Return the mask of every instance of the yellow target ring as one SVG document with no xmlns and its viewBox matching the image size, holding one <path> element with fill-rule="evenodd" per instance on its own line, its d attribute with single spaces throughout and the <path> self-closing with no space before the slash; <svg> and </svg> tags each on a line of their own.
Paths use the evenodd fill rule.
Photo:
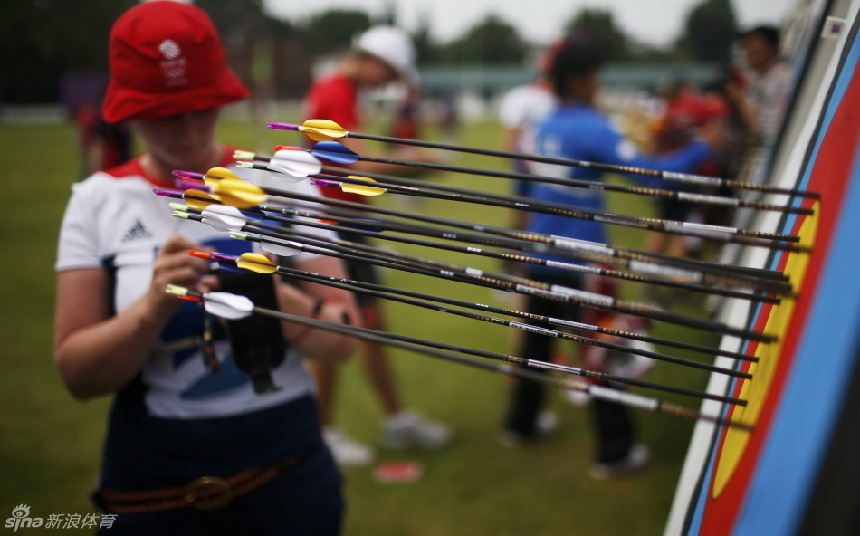
<svg viewBox="0 0 860 536">
<path fill-rule="evenodd" d="M 780 304 L 774 305 L 770 310 L 764 332 L 776 334 L 779 340 L 770 344 L 759 344 L 754 355 L 760 360 L 750 365 L 749 372 L 753 378 L 743 380 L 739 397 L 748 401 L 747 407 L 734 406 L 730 412 L 731 419 L 753 425 L 757 423 L 769 391 L 782 354 L 785 335 L 796 306 L 796 300 L 783 300 Z M 736 428 L 729 428 L 725 437 L 713 480 L 711 492 L 712 498 L 717 499 L 731 479 L 741 459 L 750 439 L 750 431 Z M 805 276 L 809 260 L 809 254 L 789 253 L 785 269 L 793 288 L 797 289 Z M 812 244 L 818 225 L 818 202 L 813 206 L 814 214 L 805 218 L 799 230 L 800 244 Z"/>
</svg>

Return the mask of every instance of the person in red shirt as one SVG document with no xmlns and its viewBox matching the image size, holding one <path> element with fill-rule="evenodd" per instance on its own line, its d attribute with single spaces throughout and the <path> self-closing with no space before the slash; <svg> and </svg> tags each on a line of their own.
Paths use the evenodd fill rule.
<svg viewBox="0 0 860 536">
<path fill-rule="evenodd" d="M 677 79 L 670 89 L 665 113 L 660 125 L 654 135 L 654 149 L 656 154 L 666 154 L 687 144 L 696 137 L 696 130 L 710 123 L 722 121 L 727 114 L 726 108 L 700 94 L 693 82 L 683 79 Z M 662 233 L 651 233 L 645 248 L 649 251 L 683 257 L 688 255 L 688 247 L 685 237 L 678 235 L 669 235 Z M 675 221 L 688 221 L 692 218 L 701 218 L 700 214 L 693 212 L 693 206 L 689 203 L 668 198 L 661 198 L 658 203 L 659 218 Z M 708 158 L 693 171 L 697 174 L 715 176 L 719 175 L 716 158 Z"/>
<path fill-rule="evenodd" d="M 414 68 L 414 48 L 408 36 L 400 29 L 390 26 L 375 26 L 359 36 L 336 70 L 313 84 L 306 98 L 304 118 L 333 120 L 348 130 L 361 131 L 363 126 L 359 112 L 360 91 L 380 88 L 390 83 L 401 82 L 413 87 L 417 86 L 417 74 Z M 384 347 L 375 343 L 363 343 L 363 354 L 366 373 L 386 416 L 380 442 L 390 448 L 421 447 L 437 447 L 448 443 L 450 433 L 447 427 L 427 420 L 415 413 L 406 409 L 396 385 L 395 375 Z M 343 464 L 367 464 L 374 459 L 372 448 L 355 441 L 334 426 L 333 406 L 338 374 L 337 365 L 320 364 L 313 369 L 319 388 L 319 401 L 324 435 L 337 460 Z M 384 330 L 386 323 L 376 298 L 358 294 L 358 298 L 363 327 Z M 405 176 L 420 172 L 419 168 L 361 161 L 348 166 L 352 174 L 375 173 Z M 379 281 L 373 265 L 357 262 L 346 262 L 351 279 L 367 282 Z M 324 196 L 367 204 L 367 197 L 342 192 L 338 187 L 319 187 Z M 413 160 L 435 161 L 415 148 L 398 148 L 388 155 L 398 158 Z M 365 140 L 347 138 L 339 141 L 355 152 L 364 155 L 371 154 Z M 345 240 L 360 242 L 364 237 L 340 233 Z"/>
</svg>

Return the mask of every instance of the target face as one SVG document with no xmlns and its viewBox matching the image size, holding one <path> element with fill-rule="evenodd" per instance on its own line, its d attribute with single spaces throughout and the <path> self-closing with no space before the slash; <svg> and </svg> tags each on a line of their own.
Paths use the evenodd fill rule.
<svg viewBox="0 0 860 536">
<path fill-rule="evenodd" d="M 767 304 L 747 310 L 748 326 L 779 336 L 778 342 L 768 344 L 748 343 L 742 347 L 745 354 L 759 357 L 759 363 L 745 363 L 742 368 L 753 374 L 752 379 L 710 384 L 711 388 L 748 400 L 748 406 L 725 409 L 724 414 L 755 426 L 752 431 L 698 425 L 665 534 L 703 535 L 754 534 L 794 534 L 800 525 L 845 396 L 847 382 L 854 370 L 858 345 L 856 332 L 860 319 L 860 246 L 860 159 L 857 152 L 860 127 L 860 76 L 857 71 L 860 48 L 857 38 L 857 1 L 834 2 L 854 25 L 844 27 L 838 42 L 819 44 L 818 52 L 829 76 L 807 82 L 810 107 L 818 110 L 801 119 L 806 123 L 794 140 L 784 140 L 792 149 L 779 155 L 800 162 L 793 183 L 781 183 L 822 194 L 819 201 L 807 200 L 804 204 L 815 208 L 814 216 L 786 217 L 779 225 L 779 232 L 795 233 L 814 248 L 811 254 L 774 253 L 762 266 L 786 273 L 798 293 L 797 300 L 784 300 L 778 305 Z M 822 17 L 823 26 L 833 21 Z"/>
</svg>

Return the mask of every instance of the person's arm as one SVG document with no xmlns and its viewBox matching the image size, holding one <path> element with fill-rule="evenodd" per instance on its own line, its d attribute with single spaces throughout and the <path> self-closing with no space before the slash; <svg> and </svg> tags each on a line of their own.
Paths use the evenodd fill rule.
<svg viewBox="0 0 860 536">
<path fill-rule="evenodd" d="M 729 82 L 725 84 L 725 88 L 727 99 L 733 106 L 737 112 L 745 128 L 749 132 L 760 139 L 763 133 L 758 130 L 759 120 L 757 111 L 752 107 L 747 99 L 741 86 L 736 82 Z"/>
<path fill-rule="evenodd" d="M 305 104 L 304 116 L 310 119 L 322 119 L 334 121 L 347 130 L 357 130 L 360 125 L 358 113 L 358 104 L 353 94 L 346 92 L 344 86 L 323 84 L 312 88 Z M 354 174 L 367 173 L 411 177 L 427 174 L 427 170 L 419 167 L 412 167 L 373 162 L 359 161 L 344 167 Z M 427 153 L 416 148 L 402 147 L 398 146 L 388 157 L 406 160 L 434 163 L 441 162 Z M 351 150 L 361 155 L 380 156 L 371 149 L 367 140 L 346 138 L 337 140 Z"/>
<path fill-rule="evenodd" d="M 639 152 L 634 143 L 624 137 L 616 130 L 607 124 L 606 128 L 597 133 L 592 139 L 591 151 L 594 155 L 588 158 L 595 161 L 614 165 L 646 168 L 677 172 L 691 172 L 704 160 L 713 154 L 710 146 L 718 145 L 720 134 L 716 126 L 708 126 L 700 131 L 700 137 L 676 151 L 654 156 L 646 156 Z M 666 183 L 660 179 L 634 174 L 628 176 L 640 184 L 651 187 L 665 187 Z"/>
<path fill-rule="evenodd" d="M 53 352 L 55 364 L 64 383 L 74 397 L 84 399 L 106 395 L 124 386 L 138 373 L 167 322 L 182 303 L 165 292 L 166 285 L 173 284 L 194 288 L 200 278 L 207 270 L 207 262 L 187 255 L 186 250 L 202 247 L 174 234 L 159 250 L 154 266 L 152 280 L 145 294 L 120 313 L 110 316 L 110 276 L 101 268 L 83 268 L 59 272 L 57 279 Z"/>
<path fill-rule="evenodd" d="M 346 291 L 322 284 L 302 282 L 296 287 L 280 280 L 277 287 L 279 305 L 283 312 L 317 318 L 325 321 L 358 325 L 358 313 L 352 294 Z M 318 360 L 331 362 L 346 359 L 352 352 L 355 346 L 355 339 L 344 335 L 294 322 L 283 322 L 285 338 L 293 344 L 307 357 Z M 337 258 L 319 255 L 297 262 L 295 268 L 310 273 L 318 273 L 346 279 L 346 272 L 342 262 Z"/>
</svg>

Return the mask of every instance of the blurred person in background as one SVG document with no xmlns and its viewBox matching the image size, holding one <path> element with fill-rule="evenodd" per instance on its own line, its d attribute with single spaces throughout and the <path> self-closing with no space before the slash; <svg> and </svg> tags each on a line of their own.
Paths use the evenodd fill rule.
<svg viewBox="0 0 860 536">
<path fill-rule="evenodd" d="M 739 111 L 746 127 L 761 144 L 768 146 L 775 141 L 783 121 L 792 88 L 792 78 L 789 64 L 780 55 L 780 31 L 775 26 L 761 25 L 753 28 L 743 34 L 739 42 L 745 63 L 750 70 L 750 78 L 746 88 L 730 79 L 725 86 L 729 98 Z"/>
<path fill-rule="evenodd" d="M 238 254 L 250 251 L 252 244 L 233 240 L 203 224 L 173 217 L 168 199 L 153 195 L 152 187 L 173 187 L 175 169 L 204 173 L 212 167 L 230 165 L 234 149 L 215 140 L 219 109 L 250 94 L 227 65 L 221 38 L 203 9 L 170 0 L 155 0 L 131 7 L 113 24 L 109 42 L 110 82 L 102 109 L 107 122 L 132 121 L 145 153 L 123 165 L 94 174 L 75 186 L 63 218 L 58 249 L 54 342 L 54 362 L 66 387 L 76 399 L 112 396 L 95 505 L 114 519 L 99 532 L 114 535 L 331 535 L 339 533 L 344 509 L 339 469 L 322 438 L 313 385 L 303 359 L 342 360 L 349 356 L 355 339 L 293 322 L 274 322 L 274 332 L 241 347 L 233 336 L 232 323 L 213 322 L 211 345 L 207 343 L 207 319 L 200 304 L 182 301 L 165 291 L 169 283 L 204 292 L 217 289 L 227 279 L 213 278 L 207 261 L 188 255 L 189 248 Z M 322 285 L 290 284 L 280 278 L 253 276 L 245 286 L 268 295 L 283 312 L 335 322 L 357 314 L 351 294 Z M 243 362 L 262 347 L 278 349 L 268 371 L 275 388 L 261 394 Z M 298 269 L 343 277 L 346 269 L 333 257 L 303 254 L 292 258 Z M 314 195 L 311 186 L 296 186 L 298 192 Z"/>
<path fill-rule="evenodd" d="M 572 41 L 557 53 L 549 75 L 559 106 L 539 125 L 537 139 L 538 155 L 603 162 L 615 165 L 645 167 L 688 173 L 713 153 L 709 146 L 719 144 L 719 133 L 712 129 L 702 131 L 702 137 L 676 151 L 662 156 L 648 157 L 641 155 L 631 141 L 624 138 L 596 108 L 603 58 L 599 50 L 584 37 Z M 607 479 L 624 475 L 644 467 L 649 460 L 648 448 L 637 441 L 637 434 L 628 408 L 609 401 L 594 399 L 589 406 L 597 443 L 589 473 L 595 479 Z M 519 446 L 538 440 L 549 431 L 540 419 L 545 403 L 545 388 L 538 382 L 517 378 L 511 390 L 500 441 L 505 446 Z M 530 214 L 526 231 L 562 236 L 606 244 L 607 233 L 603 223 L 549 214 Z M 567 187 L 540 183 L 531 188 L 530 197 L 605 212 L 604 194 L 599 190 Z M 527 276 L 531 279 L 572 288 L 587 289 L 585 278 L 581 274 L 543 265 L 529 265 Z M 585 312 L 576 305 L 528 295 L 527 310 L 533 313 L 572 320 L 585 318 Z M 554 339 L 528 330 L 524 333 L 518 355 L 540 360 L 549 359 Z M 540 165 L 535 169 L 538 174 L 597 181 L 605 179 L 604 174 L 594 169 L 547 165 Z M 636 376 L 648 369 L 640 360 L 632 360 L 625 366 L 614 371 L 618 374 Z M 630 177 L 647 186 L 665 187 L 664 181 L 640 176 Z M 571 259 L 545 256 L 554 260 L 572 263 Z M 595 284 L 605 286 L 600 279 Z"/>
<path fill-rule="evenodd" d="M 704 97 L 693 82 L 684 78 L 678 78 L 670 84 L 664 114 L 653 135 L 652 149 L 655 154 L 665 154 L 676 150 L 690 143 L 696 136 L 696 132 L 705 125 L 711 124 L 720 125 L 727 113 L 725 105 L 719 101 L 709 100 Z M 646 243 L 646 250 L 655 253 L 666 254 L 677 257 L 687 257 L 695 244 L 701 243 L 681 235 L 651 232 Z M 671 198 L 662 197 L 657 200 L 658 217 L 665 220 L 702 222 L 703 215 L 695 206 L 687 202 Z M 706 159 L 691 171 L 696 174 L 714 176 L 720 175 L 716 157 Z M 702 192 L 700 188 L 689 186 L 679 186 L 676 188 L 688 191 Z"/>
<path fill-rule="evenodd" d="M 98 91 L 98 95 L 79 106 L 74 115 L 81 154 L 83 172 L 80 178 L 84 178 L 97 171 L 114 167 L 123 164 L 132 158 L 132 134 L 127 122 L 110 123 L 103 118 L 101 111 L 102 102 L 104 97 L 104 89 Z"/>
<path fill-rule="evenodd" d="M 347 130 L 362 131 L 363 123 L 359 108 L 360 91 L 379 89 L 390 83 L 402 82 L 417 89 L 417 73 L 414 66 L 414 47 L 407 34 L 398 28 L 390 26 L 375 26 L 359 36 L 334 73 L 315 82 L 310 89 L 305 102 L 304 118 L 333 120 Z M 415 447 L 435 448 L 449 443 L 450 431 L 446 426 L 429 420 L 409 409 L 404 404 L 386 348 L 378 343 L 363 342 L 361 346 L 365 371 L 385 416 L 379 441 L 382 445 L 393 449 Z M 324 436 L 340 464 L 355 465 L 372 463 L 376 453 L 370 446 L 355 440 L 335 425 L 335 400 L 339 369 L 336 365 L 319 364 L 313 368 L 319 387 L 319 398 Z M 368 295 L 358 294 L 361 326 L 385 331 L 386 322 L 378 300 Z M 374 173 L 397 175 L 413 175 L 421 173 L 421 169 L 360 161 L 346 167 L 351 174 Z M 376 267 L 367 263 L 347 261 L 350 280 L 374 283 L 380 282 Z M 319 187 L 324 196 L 365 204 L 368 197 L 342 192 L 338 187 Z M 390 157 L 414 160 L 435 161 L 414 148 L 400 148 L 390 153 Z M 364 140 L 347 138 L 340 141 L 358 154 L 370 155 L 369 144 Z M 342 231 L 342 239 L 364 243 L 364 237 Z"/>
</svg>

